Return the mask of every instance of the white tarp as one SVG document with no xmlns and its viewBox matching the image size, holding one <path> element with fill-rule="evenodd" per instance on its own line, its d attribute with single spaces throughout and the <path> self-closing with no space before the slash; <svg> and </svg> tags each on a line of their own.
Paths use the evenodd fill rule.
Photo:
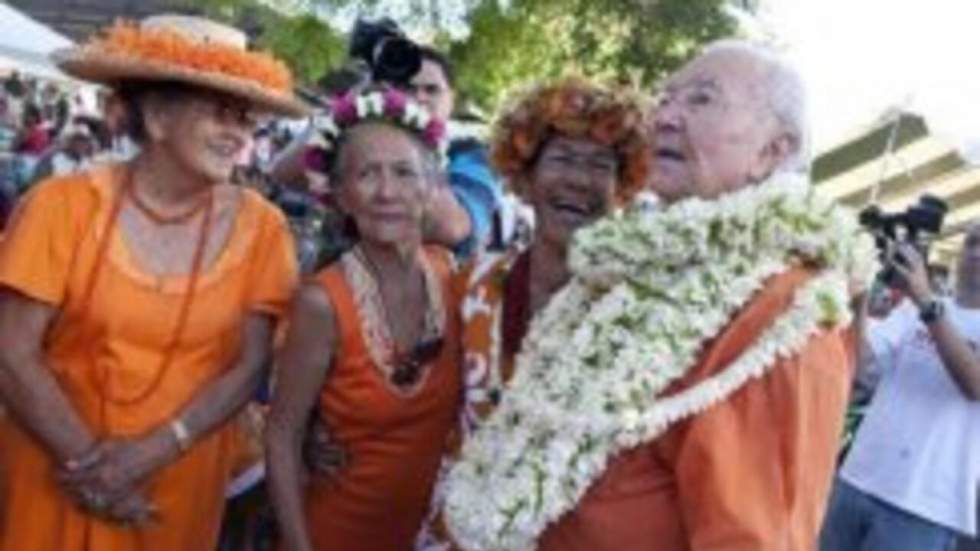
<svg viewBox="0 0 980 551">
<path fill-rule="evenodd" d="M 0 2 L 0 71 L 4 72 L 15 69 L 27 74 L 40 77 L 67 81 L 71 78 L 58 70 L 48 57 L 51 52 L 58 49 L 72 46 L 73 42 L 68 38 L 4 3 Z"/>
</svg>

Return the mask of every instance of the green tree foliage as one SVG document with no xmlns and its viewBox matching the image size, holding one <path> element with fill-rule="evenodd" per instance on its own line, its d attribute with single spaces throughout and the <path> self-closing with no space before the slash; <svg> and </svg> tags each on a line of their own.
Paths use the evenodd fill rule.
<svg viewBox="0 0 980 551">
<path fill-rule="evenodd" d="M 494 110 L 513 89 L 543 79 L 574 73 L 596 78 L 651 87 L 691 56 L 700 44 L 734 33 L 736 24 L 723 8 L 733 0 L 399 0 L 287 0 L 294 12 L 298 6 L 309 11 L 290 16 L 269 8 L 284 0 L 205 0 L 194 3 L 226 18 L 257 20 L 260 30 L 258 42 L 286 59 L 303 82 L 312 83 L 343 61 L 346 36 L 326 22 L 359 13 L 374 16 L 399 13 L 400 22 L 416 29 L 428 29 L 424 34 L 446 49 L 457 68 L 459 88 L 465 97 L 485 109 Z"/>
<path fill-rule="evenodd" d="M 188 0 L 188 4 L 198 10 L 202 10 L 210 16 L 223 20 L 246 30 L 259 48 L 272 51 L 288 63 L 300 84 L 313 84 L 331 69 L 343 63 L 346 53 L 346 37 L 323 20 L 308 12 L 290 14 L 271 8 L 268 3 L 255 0 L 196 0 L 192 2 Z"/>
<path fill-rule="evenodd" d="M 259 45 L 270 50 L 285 59 L 290 65 L 300 81 L 308 83 L 316 82 L 331 69 L 343 63 L 346 55 L 346 37 L 336 31 L 315 16 L 308 14 L 290 17 L 281 17 L 278 23 L 265 26 L 258 40 Z"/>
<path fill-rule="evenodd" d="M 471 33 L 468 39 L 451 44 L 450 52 L 459 69 L 461 88 L 471 98 L 483 106 L 492 108 L 515 87 L 544 78 L 553 78 L 566 73 L 578 73 L 594 78 L 630 83 L 650 87 L 689 58 L 701 44 L 735 32 L 735 22 L 724 12 L 724 0 L 513 0 L 505 10 L 495 0 L 488 0 L 472 11 L 469 18 Z"/>
</svg>

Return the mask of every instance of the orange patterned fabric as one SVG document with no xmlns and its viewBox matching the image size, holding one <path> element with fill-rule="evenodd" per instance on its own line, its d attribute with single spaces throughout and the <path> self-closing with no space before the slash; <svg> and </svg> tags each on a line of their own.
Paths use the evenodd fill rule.
<svg viewBox="0 0 980 551">
<path fill-rule="evenodd" d="M 833 332 L 815 336 L 798 356 L 783 360 L 762 378 L 752 381 L 727 400 L 694 417 L 674 425 L 663 437 L 614 459 L 576 508 L 545 532 L 538 548 L 542 551 L 814 551 L 832 481 L 855 359 L 852 334 Z M 790 303 L 794 292 L 810 275 L 797 269 L 773 278 L 704 353 L 698 367 L 677 385 L 689 385 L 711 375 L 737 357 Z"/>
<path fill-rule="evenodd" d="M 87 314 L 60 316 L 47 340 L 45 357 L 64 391 L 84 419 L 97 433 L 117 437 L 140 435 L 172 418 L 204 387 L 230 366 L 238 354 L 241 323 L 249 311 L 281 316 L 293 290 L 297 272 L 290 234 L 280 213 L 256 194 L 245 192 L 230 239 L 218 259 L 202 273 L 188 321 L 188 329 L 175 354 L 175 368 L 169 371 L 157 391 L 141 404 L 130 406 L 103 404 L 97 386 L 105 372 L 113 388 L 129 395 L 145 387 L 157 370 L 187 283 L 184 275 L 158 279 L 141 272 L 120 234 L 113 236 Z M 144 489 L 160 510 L 160 521 L 144 529 L 122 528 L 85 515 L 60 491 L 53 477 L 55 465 L 40 444 L 9 418 L 0 422 L 0 470 L 9 474 L 6 496 L 0 496 L 0 551 L 171 551 L 177 549 L 214 549 L 223 509 L 225 485 L 239 444 L 233 421 L 197 442 L 186 454 L 152 478 Z M 124 175 L 122 167 L 105 167 L 86 173 L 46 182 L 34 191 L 20 210 L 0 247 L 0 284 L 68 313 L 80 296 L 95 263 L 97 242 Z"/>
<path fill-rule="evenodd" d="M 454 280 L 455 292 L 460 298 L 464 399 L 458 426 L 450 439 L 447 464 L 457 458 L 466 436 L 476 429 L 495 409 L 504 383 L 510 379 L 513 371 L 516 350 L 509 353 L 505 348 L 505 302 L 523 294 L 514 286 L 527 285 L 527 281 L 513 281 L 512 275 L 516 264 L 522 260 L 527 261 L 527 255 L 514 250 L 501 254 L 487 254 L 470 263 Z M 444 488 L 440 479 L 425 523 L 417 541 L 419 550 L 444 550 L 451 541 L 442 514 Z"/>
<path fill-rule="evenodd" d="M 136 57 L 143 60 L 178 65 L 205 72 L 213 72 L 254 82 L 262 86 L 286 93 L 292 91 L 292 76 L 287 66 L 269 53 L 244 51 L 234 47 L 215 43 L 199 43 L 189 40 L 176 32 L 164 29 L 144 29 L 135 24 L 119 21 L 104 34 L 84 46 L 113 54 Z"/>
<path fill-rule="evenodd" d="M 439 277 L 447 319 L 444 348 L 417 392 L 403 393 L 396 391 L 373 360 L 365 339 L 360 311 L 355 302 L 357 282 L 350 282 L 341 262 L 335 264 L 319 274 L 318 280 L 333 304 L 340 334 L 340 349 L 321 394 L 319 410 L 321 417 L 349 455 L 350 463 L 335 479 L 313 479 L 306 492 L 306 515 L 313 541 L 317 550 L 372 551 L 410 550 L 428 507 L 430 497 L 449 434 L 457 419 L 460 396 L 457 325 L 451 292 L 448 252 L 429 250 L 427 254 Z"/>
</svg>

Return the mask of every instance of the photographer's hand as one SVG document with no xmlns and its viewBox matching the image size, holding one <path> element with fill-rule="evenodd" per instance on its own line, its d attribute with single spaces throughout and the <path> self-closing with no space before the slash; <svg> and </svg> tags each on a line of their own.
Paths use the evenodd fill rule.
<svg viewBox="0 0 980 551">
<path fill-rule="evenodd" d="M 895 245 L 890 256 L 891 265 L 900 277 L 902 289 L 917 306 L 921 306 L 933 300 L 934 296 L 931 286 L 927 268 L 924 260 L 916 247 L 909 243 L 903 242 Z"/>
<path fill-rule="evenodd" d="M 925 322 L 944 367 L 967 399 L 980 402 L 980 357 L 973 350 L 968 342 L 949 317 L 940 310 L 938 316 Z M 905 263 L 898 261 L 892 255 L 894 268 L 898 274 L 904 289 L 920 309 L 924 307 L 935 300 L 929 284 L 929 280 L 923 259 L 913 246 L 904 243 L 896 246 L 894 252 L 904 257 Z"/>
</svg>

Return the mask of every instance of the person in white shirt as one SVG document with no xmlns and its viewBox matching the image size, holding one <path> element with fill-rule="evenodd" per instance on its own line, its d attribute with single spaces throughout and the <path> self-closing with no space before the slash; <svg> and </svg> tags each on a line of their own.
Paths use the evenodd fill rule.
<svg viewBox="0 0 980 551">
<path fill-rule="evenodd" d="M 921 257 L 911 245 L 901 244 L 895 250 L 908 261 L 905 265 L 896 262 L 899 284 L 908 299 L 883 321 L 870 322 L 862 348 L 860 378 L 876 380 L 874 396 L 835 485 L 821 539 L 821 551 L 945 551 L 951 549 L 957 537 L 977 535 L 976 509 L 980 482 L 980 292 L 980 224 L 969 228 L 959 259 L 955 295 L 941 298 L 931 290 L 927 269 Z"/>
<path fill-rule="evenodd" d="M 95 152 L 95 139 L 90 129 L 85 124 L 75 123 L 66 127 L 56 144 L 40 157 L 36 165 L 31 179 L 32 185 L 52 176 L 61 176 L 83 171 L 89 168 L 92 164 Z"/>
</svg>

